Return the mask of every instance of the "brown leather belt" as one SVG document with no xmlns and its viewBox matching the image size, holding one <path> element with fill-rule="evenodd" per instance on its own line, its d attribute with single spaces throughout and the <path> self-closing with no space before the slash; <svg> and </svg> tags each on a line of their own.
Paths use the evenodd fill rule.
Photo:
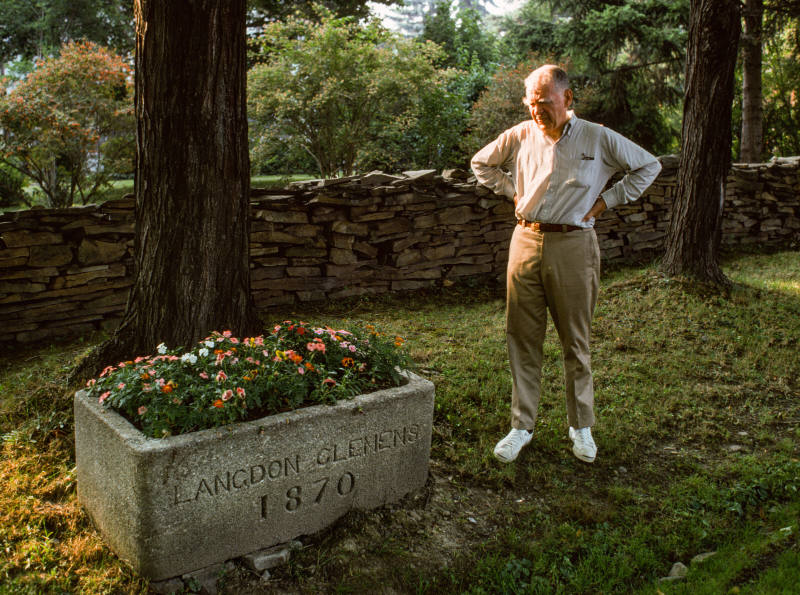
<svg viewBox="0 0 800 595">
<path fill-rule="evenodd" d="M 566 224 L 558 224 L 544 223 L 536 221 L 529 221 L 521 219 L 516 222 L 521 226 L 529 228 L 535 231 L 546 232 L 564 232 L 575 231 L 584 229 L 583 227 Z"/>
</svg>

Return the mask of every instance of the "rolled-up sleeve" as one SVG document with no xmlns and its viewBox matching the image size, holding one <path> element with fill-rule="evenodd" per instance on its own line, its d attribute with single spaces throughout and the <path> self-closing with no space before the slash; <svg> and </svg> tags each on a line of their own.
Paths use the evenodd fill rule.
<svg viewBox="0 0 800 595">
<path fill-rule="evenodd" d="M 613 131 L 607 130 L 603 155 L 605 163 L 618 171 L 624 172 L 623 178 L 601 195 L 608 208 L 632 202 L 639 198 L 655 179 L 661 170 L 661 165 L 657 158 L 633 142 Z"/>
<path fill-rule="evenodd" d="M 516 142 L 512 135 L 507 131 L 498 136 L 496 140 L 490 143 L 477 152 L 471 161 L 471 167 L 479 183 L 499 194 L 512 198 L 515 194 L 515 185 L 511 175 L 503 170 L 512 168 L 515 151 L 514 149 Z"/>
</svg>

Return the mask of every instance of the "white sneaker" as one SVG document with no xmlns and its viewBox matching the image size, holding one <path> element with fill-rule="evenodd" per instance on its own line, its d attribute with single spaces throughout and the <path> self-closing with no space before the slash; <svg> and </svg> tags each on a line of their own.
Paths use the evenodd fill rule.
<svg viewBox="0 0 800 595">
<path fill-rule="evenodd" d="M 525 430 L 513 429 L 495 446 L 494 453 L 495 457 L 502 462 L 508 463 L 514 461 L 523 447 L 527 445 L 532 440 L 533 432 Z"/>
<path fill-rule="evenodd" d="M 596 459 L 597 448 L 591 434 L 591 427 L 576 429 L 570 426 L 569 431 L 569 436 L 573 443 L 573 452 L 576 457 L 581 460 L 590 463 Z"/>
</svg>

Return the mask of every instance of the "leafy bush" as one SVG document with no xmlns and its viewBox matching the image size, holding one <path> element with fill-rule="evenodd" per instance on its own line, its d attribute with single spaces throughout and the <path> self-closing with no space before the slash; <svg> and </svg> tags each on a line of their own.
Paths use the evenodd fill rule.
<svg viewBox="0 0 800 595">
<path fill-rule="evenodd" d="M 32 180 L 44 194 L 48 207 L 67 207 L 78 201 L 87 203 L 108 180 L 111 173 L 130 173 L 133 168 L 134 128 L 131 69 L 121 57 L 104 48 L 88 42 L 65 43 L 59 56 L 38 61 L 34 71 L 9 92 L 0 80 L 0 161 L 9 164 Z"/>
<path fill-rule="evenodd" d="M 25 182 L 25 176 L 13 168 L 6 164 L 0 163 L 0 207 L 7 207 L 26 203 L 26 198 L 23 190 Z"/>
<path fill-rule="evenodd" d="M 309 155 L 321 176 L 327 177 L 367 170 L 377 165 L 389 170 L 414 166 L 416 158 L 427 160 L 449 150 L 453 143 L 452 109 L 461 107 L 452 101 L 447 86 L 452 74 L 435 66 L 443 51 L 432 43 L 420 43 L 400 38 L 382 27 L 377 20 L 362 23 L 349 18 L 336 18 L 321 11 L 318 22 L 295 17 L 269 23 L 254 44 L 260 49 L 250 57 L 257 63 L 248 72 L 248 116 L 250 120 L 251 149 L 260 170 L 281 170 L 275 159 L 296 160 Z"/>
<path fill-rule="evenodd" d="M 164 437 L 251 419 L 314 404 L 331 403 L 382 388 L 399 385 L 402 380 L 399 369 L 408 367 L 410 363 L 401 347 L 404 339 L 386 337 L 368 325 L 364 331 L 353 332 L 309 325 L 301 321 L 285 321 L 266 336 L 238 339 L 229 332 L 214 332 L 191 350 L 171 350 L 164 344 L 159 345 L 155 356 L 144 356 L 106 368 L 99 377 L 87 383 L 89 393 L 105 406 L 115 409 L 150 437 Z"/>
</svg>

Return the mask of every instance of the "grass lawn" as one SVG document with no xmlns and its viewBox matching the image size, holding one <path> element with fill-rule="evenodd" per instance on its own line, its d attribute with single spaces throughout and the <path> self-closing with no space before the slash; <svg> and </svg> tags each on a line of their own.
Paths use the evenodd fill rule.
<svg viewBox="0 0 800 595">
<path fill-rule="evenodd" d="M 303 180 L 314 179 L 315 175 L 305 174 L 289 174 L 285 175 L 265 175 L 253 176 L 251 179 L 251 187 L 255 188 L 274 187 L 282 187 L 293 181 L 299 181 Z M 118 199 L 134 191 L 134 183 L 133 179 L 112 180 L 110 186 L 98 191 L 98 193 L 92 200 L 93 203 L 101 203 L 110 200 Z M 28 210 L 28 205 L 16 205 L 8 208 L 0 207 L 0 212 L 9 211 Z M 33 192 L 34 185 L 28 185 L 26 192 Z M 34 203 L 40 206 L 44 204 L 40 199 Z"/>
<path fill-rule="evenodd" d="M 800 252 L 730 257 L 723 268 L 736 284 L 726 296 L 695 289 L 665 278 L 651 267 L 619 269 L 605 273 L 593 330 L 598 459 L 588 466 L 571 455 L 563 396 L 560 350 L 552 327 L 546 338 L 542 404 L 533 440 L 514 464 L 502 465 L 491 457 L 492 446 L 509 428 L 510 381 L 505 350 L 503 291 L 478 284 L 272 312 L 264 326 L 290 316 L 337 326 L 373 323 L 386 332 L 402 335 L 422 374 L 435 382 L 437 390 L 430 480 L 426 488 L 396 505 L 367 513 L 353 512 L 331 528 L 303 540 L 305 547 L 265 583 L 240 566 L 222 580 L 225 593 L 337 592 L 348 593 L 796 593 L 800 578 L 800 356 Z M 46 345 L 5 354 L 0 365 L 0 430 L 3 453 L 0 473 L 0 593 L 145 593 L 148 587 L 107 549 L 76 502 L 71 415 L 71 389 L 64 384 L 71 362 L 100 336 L 66 344 Z M 658 582 L 677 561 L 689 566 L 686 580 Z M 716 551 L 701 563 L 692 557 Z"/>
</svg>

